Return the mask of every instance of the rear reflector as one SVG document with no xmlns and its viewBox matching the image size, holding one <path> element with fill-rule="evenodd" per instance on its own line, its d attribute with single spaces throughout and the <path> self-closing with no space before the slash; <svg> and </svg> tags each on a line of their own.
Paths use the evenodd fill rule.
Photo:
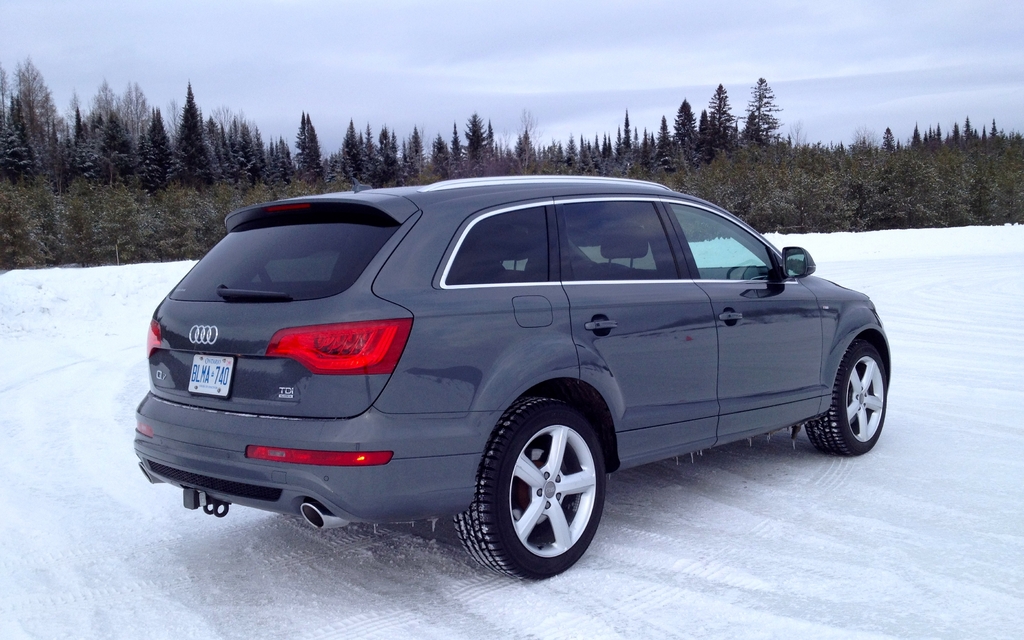
<svg viewBox="0 0 1024 640">
<path fill-rule="evenodd" d="M 306 450 L 249 445 L 245 449 L 246 458 L 288 463 L 327 466 L 374 466 L 387 464 L 393 458 L 393 451 L 368 451 L 362 452 Z"/>
<path fill-rule="evenodd" d="M 267 348 L 266 355 L 285 357 L 297 360 L 312 372 L 318 374 L 355 375 L 392 374 L 403 351 L 412 326 L 412 318 L 320 325 L 283 329 L 275 333 Z"/>
<path fill-rule="evenodd" d="M 154 432 L 151 426 L 141 422 L 137 422 L 137 426 L 136 431 L 142 435 L 150 438 L 154 437 Z"/>
<path fill-rule="evenodd" d="M 147 338 L 147 359 L 151 356 L 153 352 L 161 347 L 162 337 L 159 323 L 154 319 L 151 321 Z"/>
</svg>

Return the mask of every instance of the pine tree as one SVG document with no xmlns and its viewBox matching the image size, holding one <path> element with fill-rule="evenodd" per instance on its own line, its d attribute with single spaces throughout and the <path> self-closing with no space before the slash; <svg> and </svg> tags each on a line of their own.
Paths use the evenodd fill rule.
<svg viewBox="0 0 1024 640">
<path fill-rule="evenodd" d="M 886 152 L 891 153 L 895 153 L 896 149 L 896 145 L 894 136 L 891 130 L 891 128 L 887 127 L 883 136 L 883 140 L 882 147 Z"/>
<path fill-rule="evenodd" d="M 3 131 L 0 131 L 0 174 L 15 182 L 18 178 L 30 178 L 35 172 L 35 166 L 33 150 L 29 140 L 28 133 L 24 118 L 21 100 L 16 96 L 12 95 L 7 113 L 6 124 Z"/>
<path fill-rule="evenodd" d="M 354 123 L 351 119 L 342 144 L 342 171 L 345 178 L 350 182 L 354 179 L 364 179 L 364 165 L 362 152 L 363 150 L 354 127 Z"/>
<path fill-rule="evenodd" d="M 719 152 L 731 153 L 735 146 L 736 136 L 736 117 L 732 114 L 727 93 L 723 85 L 719 84 L 709 103 L 708 116 L 709 139 L 712 159 Z"/>
<path fill-rule="evenodd" d="M 702 109 L 699 121 L 696 150 L 697 155 L 700 160 L 705 163 L 709 163 L 714 159 L 715 153 L 715 149 L 713 136 L 707 111 Z"/>
<path fill-rule="evenodd" d="M 424 148 L 420 132 L 418 131 L 418 127 L 414 126 L 413 131 L 406 143 L 403 144 L 402 165 L 403 163 L 403 173 L 406 179 L 416 181 L 422 171 Z"/>
<path fill-rule="evenodd" d="M 697 132 L 696 120 L 689 102 L 685 98 L 676 114 L 674 125 L 675 144 L 683 161 L 690 165 L 696 164 Z"/>
<path fill-rule="evenodd" d="M 311 184 L 324 180 L 324 174 L 322 154 L 315 129 L 308 114 L 303 112 L 301 117 L 300 126 L 296 142 L 296 154 L 295 159 L 299 178 Z"/>
<path fill-rule="evenodd" d="M 571 174 L 573 173 L 579 162 L 579 150 L 577 147 L 574 136 L 570 133 L 569 141 L 565 150 L 565 164 Z"/>
<path fill-rule="evenodd" d="M 469 173 L 474 174 L 478 174 L 485 150 L 486 140 L 486 135 L 482 119 L 475 111 L 467 122 L 465 134 L 466 136 L 466 155 Z"/>
<path fill-rule="evenodd" d="M 453 123 L 453 132 L 449 147 L 450 151 L 450 163 L 449 172 L 452 177 L 457 177 L 461 175 L 461 168 L 464 155 L 463 148 L 457 127 L 457 123 Z"/>
<path fill-rule="evenodd" d="M 144 187 L 152 193 L 167 186 L 172 162 L 172 154 L 169 141 L 160 110 L 155 108 L 150 117 L 149 126 L 142 136 L 139 149 L 140 163 L 140 178 Z"/>
<path fill-rule="evenodd" d="M 911 142 L 911 148 L 920 148 L 923 144 L 917 123 L 915 123 L 914 131 L 913 132 Z"/>
<path fill-rule="evenodd" d="M 213 180 L 211 162 L 205 137 L 201 114 L 196 104 L 192 89 L 189 82 L 185 102 L 179 122 L 174 157 L 174 178 L 186 185 L 196 187 L 211 184 Z"/>
<path fill-rule="evenodd" d="M 106 181 L 111 185 L 119 178 L 126 178 L 134 173 L 134 151 L 132 147 L 129 132 L 123 127 L 117 114 L 112 112 L 104 127 L 100 149 L 102 155 L 101 160 Z"/>
<path fill-rule="evenodd" d="M 666 117 L 663 115 L 656 143 L 656 162 L 657 166 L 661 171 L 670 172 L 675 170 L 673 159 L 675 155 L 675 151 L 672 137 L 670 136 Z"/>
<path fill-rule="evenodd" d="M 628 156 L 632 150 L 633 146 L 630 138 L 632 130 L 629 119 L 628 110 L 626 110 L 625 114 L 623 130 L 624 130 L 625 134 L 623 138 L 622 149 L 624 154 Z"/>
<path fill-rule="evenodd" d="M 399 163 L 397 139 L 396 135 L 385 125 L 381 129 L 378 140 L 378 158 L 376 163 L 377 171 L 372 183 L 379 188 L 396 185 L 399 175 Z"/>
<path fill-rule="evenodd" d="M 439 132 L 432 144 L 431 156 L 430 160 L 434 171 L 442 179 L 447 179 L 450 175 L 449 171 L 450 161 L 450 151 L 447 144 Z"/>
<path fill-rule="evenodd" d="M 751 97 L 747 107 L 747 116 L 743 134 L 744 141 L 750 144 L 764 146 L 776 142 L 781 125 L 775 114 L 782 110 L 776 105 L 774 93 L 764 78 L 759 78 L 756 84 L 751 90 Z"/>
</svg>

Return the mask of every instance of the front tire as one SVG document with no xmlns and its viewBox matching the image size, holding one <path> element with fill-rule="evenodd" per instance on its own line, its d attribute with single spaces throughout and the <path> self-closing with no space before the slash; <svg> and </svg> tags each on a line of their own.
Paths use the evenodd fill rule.
<svg viewBox="0 0 1024 640">
<path fill-rule="evenodd" d="M 596 433 L 580 413 L 564 402 L 543 398 L 526 398 L 516 402 L 502 415 L 493 431 L 478 471 L 476 495 L 469 509 L 455 517 L 456 530 L 464 546 L 477 561 L 495 571 L 519 578 L 544 579 L 565 571 L 580 559 L 594 536 L 602 514 L 605 488 L 605 469 L 603 456 Z"/>
<path fill-rule="evenodd" d="M 806 425 L 806 430 L 811 443 L 822 452 L 849 456 L 865 454 L 872 449 L 880 436 L 884 422 L 887 403 L 887 377 L 884 362 L 874 346 L 864 340 L 855 340 L 848 349 L 840 365 L 833 389 L 832 401 L 827 415 Z"/>
</svg>

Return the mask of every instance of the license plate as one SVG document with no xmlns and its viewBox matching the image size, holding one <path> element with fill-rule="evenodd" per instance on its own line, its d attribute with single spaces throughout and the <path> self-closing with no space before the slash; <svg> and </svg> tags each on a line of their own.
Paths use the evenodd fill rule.
<svg viewBox="0 0 1024 640">
<path fill-rule="evenodd" d="M 233 371 L 234 357 L 214 356 L 198 354 L 194 356 L 189 385 L 189 392 L 196 394 L 208 395 L 226 397 L 229 393 Z"/>
</svg>

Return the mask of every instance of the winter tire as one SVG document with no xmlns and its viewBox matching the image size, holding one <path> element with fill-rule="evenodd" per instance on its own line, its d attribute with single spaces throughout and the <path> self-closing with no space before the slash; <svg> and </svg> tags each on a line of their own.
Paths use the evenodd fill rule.
<svg viewBox="0 0 1024 640">
<path fill-rule="evenodd" d="M 544 579 L 565 571 L 579 560 L 591 542 L 602 515 L 605 487 L 605 465 L 598 439 L 592 427 L 582 415 L 564 402 L 543 398 L 526 398 L 516 402 L 502 415 L 493 431 L 478 471 L 476 493 L 469 509 L 455 517 L 456 529 L 463 544 L 472 556 L 482 564 L 498 572 L 519 578 Z"/>
<path fill-rule="evenodd" d="M 833 389 L 831 405 L 827 414 L 822 418 L 807 424 L 806 428 L 809 439 L 819 450 L 828 453 L 851 456 L 864 454 L 872 449 L 880 436 L 884 422 L 887 400 L 887 377 L 884 362 L 874 346 L 864 340 L 855 340 L 848 349 L 840 365 Z"/>
</svg>

